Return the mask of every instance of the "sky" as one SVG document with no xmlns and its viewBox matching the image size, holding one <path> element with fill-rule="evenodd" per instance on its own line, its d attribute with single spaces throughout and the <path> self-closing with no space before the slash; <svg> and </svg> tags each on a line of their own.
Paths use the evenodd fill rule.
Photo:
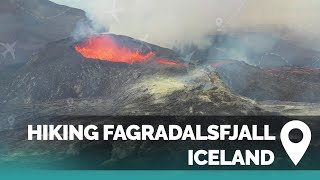
<svg viewBox="0 0 320 180">
<path fill-rule="evenodd" d="M 200 44 L 206 43 L 203 39 L 206 34 L 228 27 L 240 27 L 251 26 L 259 24 L 277 24 L 294 25 L 308 32 L 317 32 L 320 27 L 320 0 L 89 0 L 50 0 L 57 3 L 85 10 L 89 18 L 108 28 L 113 33 L 127 35 L 138 39 L 142 39 L 150 42 L 160 44 L 164 46 L 169 46 L 177 41 L 192 42 Z M 112 14 L 112 9 L 116 11 Z"/>
</svg>

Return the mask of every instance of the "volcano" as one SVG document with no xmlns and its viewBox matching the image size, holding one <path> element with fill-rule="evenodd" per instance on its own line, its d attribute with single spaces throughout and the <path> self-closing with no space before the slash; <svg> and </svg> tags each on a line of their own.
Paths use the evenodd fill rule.
<svg viewBox="0 0 320 180">
<path fill-rule="evenodd" d="M 9 131 L 1 143 L 7 146 L 8 150 L 0 151 L 5 155 L 0 160 L 6 162 L 15 159 L 21 160 L 29 157 L 28 152 L 48 152 L 34 155 L 39 161 L 30 162 L 37 167 L 42 164 L 41 160 L 46 159 L 46 164 L 57 163 L 65 164 L 66 160 L 76 157 L 70 151 L 87 151 L 90 155 L 93 151 L 87 148 L 99 149 L 98 155 L 100 160 L 92 163 L 100 163 L 98 168 L 106 168 L 102 163 L 113 158 L 109 156 L 117 156 L 119 146 L 124 146 L 125 158 L 132 147 L 137 147 L 143 151 L 147 150 L 135 142 L 128 148 L 126 143 L 120 142 L 96 142 L 90 143 L 84 142 L 84 146 L 72 148 L 73 142 L 69 141 L 62 144 L 57 141 L 43 144 L 35 141 L 24 141 L 26 136 L 24 127 L 28 124 L 57 123 L 75 124 L 84 123 L 111 123 L 107 117 L 131 116 L 136 117 L 140 115 L 146 116 L 165 115 L 255 115 L 269 113 L 262 109 L 252 100 L 232 93 L 215 72 L 200 67 L 192 70 L 182 66 L 183 62 L 174 51 L 125 36 L 109 34 L 97 36 L 105 38 L 97 47 L 111 52 L 111 56 L 97 56 L 94 51 L 82 51 L 81 48 L 97 48 L 95 42 L 90 44 L 92 39 L 96 40 L 95 36 L 79 42 L 69 38 L 49 43 L 45 48 L 34 56 L 16 75 L 1 98 L 0 109 L 0 134 Z M 134 56 L 126 59 L 116 58 L 119 53 L 127 53 L 135 56 L 136 51 L 140 57 Z M 101 122 L 86 118 L 86 116 L 102 117 Z M 107 158 L 102 158 L 100 151 L 109 153 Z M 156 150 L 157 146 L 152 145 L 149 149 Z M 152 52 L 152 57 L 144 58 Z M 58 153 L 60 158 L 55 158 Z M 113 41 L 108 41 L 110 37 Z"/>
<path fill-rule="evenodd" d="M 232 94 L 216 74 L 205 69 L 197 69 L 193 71 L 188 71 L 186 66 L 182 66 L 183 62 L 176 53 L 169 49 L 164 48 L 124 36 L 109 34 L 97 37 L 95 36 L 80 42 L 75 42 L 69 38 L 48 44 L 45 49 L 35 56 L 17 75 L 2 98 L 2 102 L 6 104 L 21 104 L 62 103 L 66 103 L 70 99 L 77 101 L 92 101 L 94 105 L 95 100 L 106 102 L 103 107 L 95 107 L 86 113 L 98 114 L 102 113 L 106 115 L 115 113 L 128 114 L 199 114 L 234 114 L 260 113 L 254 102 L 242 97 Z M 84 51 L 83 48 L 101 48 L 106 51 Z M 133 57 L 122 56 L 119 60 L 116 53 L 127 53 Z M 98 44 L 91 44 L 93 40 L 98 40 Z M 110 52 L 105 59 L 104 52 Z M 98 54 L 102 52 L 102 57 Z"/>
</svg>

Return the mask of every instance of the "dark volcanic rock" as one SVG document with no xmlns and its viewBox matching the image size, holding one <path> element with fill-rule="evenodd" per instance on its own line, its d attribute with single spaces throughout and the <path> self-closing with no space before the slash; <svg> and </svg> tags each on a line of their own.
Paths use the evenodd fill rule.
<svg viewBox="0 0 320 180">
<path fill-rule="evenodd" d="M 230 63 L 222 66 L 217 70 L 224 81 L 233 91 L 250 98 L 258 100 L 276 100 L 283 101 L 306 102 L 320 102 L 319 92 L 320 94 L 320 71 L 317 69 L 290 67 L 283 69 L 263 69 L 243 63 L 245 62 L 234 61 L 234 63 Z"/>
<path fill-rule="evenodd" d="M 9 51 L 5 56 L 0 54 L 0 94 L 3 94 L 7 90 L 8 84 L 12 81 L 13 73 L 19 70 L 24 64 L 30 60 L 32 55 L 36 53 L 49 42 L 59 40 L 70 36 L 78 21 L 82 19 L 86 19 L 85 12 L 81 10 L 71 8 L 64 6 L 58 5 L 47 0 L 0 0 L 0 25 L 0 43 L 7 44 L 7 43 L 11 45 L 15 43 L 13 56 Z M 5 52 L 6 48 L 2 45 L 0 45 L 0 53 Z"/>
<path fill-rule="evenodd" d="M 17 57 L 14 59 L 8 54 L 5 58 L 1 56 L 0 59 L 0 66 L 19 63 L 29 61 L 30 56 L 49 42 L 58 40 L 69 37 L 75 26 L 78 21 L 86 18 L 84 11 L 55 4 L 47 0 L 2 0 L 0 3 L 0 23 L 4 25 L 0 27 L 0 42 L 5 43 L 10 43 L 16 42 L 15 50 L 16 48 L 15 56 Z M 0 53 L 4 50 L 2 46 L 0 48 Z"/>
<path fill-rule="evenodd" d="M 137 78 L 144 74 L 152 74 L 157 72 L 160 68 L 154 68 L 155 66 L 151 64 L 138 64 L 132 65 L 124 63 L 117 63 L 83 58 L 82 55 L 75 51 L 74 47 L 76 43 L 70 39 L 65 39 L 48 44 L 45 49 L 32 57 L 31 61 L 19 71 L 9 87 L 4 99 L 16 102 L 29 103 L 54 101 L 67 98 L 76 98 L 113 97 L 114 93 L 121 91 L 121 88 L 129 88 L 129 85 L 135 82 Z M 123 41 L 127 41 L 129 46 L 141 46 L 138 42 L 123 36 L 114 36 Z M 162 49 L 164 55 L 168 56 L 173 53 L 170 50 Z M 154 49 L 156 51 L 161 48 L 158 47 Z M 158 53 L 160 57 L 162 55 Z"/>
</svg>

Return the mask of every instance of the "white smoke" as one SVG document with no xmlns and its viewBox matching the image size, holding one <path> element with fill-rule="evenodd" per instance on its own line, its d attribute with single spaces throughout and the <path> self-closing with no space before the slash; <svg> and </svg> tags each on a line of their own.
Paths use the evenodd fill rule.
<svg viewBox="0 0 320 180">
<path fill-rule="evenodd" d="M 205 45 L 208 43 L 204 36 L 212 32 L 221 27 L 217 27 L 216 22 L 216 18 L 222 18 L 223 20 L 239 7 L 244 0 L 228 0 L 224 1 L 216 0 L 204 0 L 200 1 L 192 0 L 122 0 L 92 0 L 88 1 L 82 0 L 51 0 L 54 2 L 82 9 L 86 11 L 89 18 L 95 22 L 104 25 L 106 29 L 109 29 L 111 33 L 126 35 L 139 39 L 147 37 L 146 41 L 167 47 L 172 47 L 173 44 L 180 43 L 194 43 L 198 45 Z M 76 30 L 82 32 L 85 30 Z M 223 24 L 218 26 L 223 26 Z"/>
<path fill-rule="evenodd" d="M 188 43 L 194 43 L 198 45 L 207 45 L 205 35 L 214 33 L 217 29 L 222 29 L 226 26 L 246 26 L 258 24 L 294 24 L 300 27 L 310 27 L 310 23 L 314 23 L 318 22 L 320 13 L 317 12 L 320 6 L 319 1 L 315 0 L 304 1 L 290 0 L 285 0 L 281 1 L 275 0 L 264 1 L 248 0 L 89 0 L 51 0 L 54 2 L 82 9 L 86 11 L 90 19 L 98 24 L 102 25 L 112 33 L 125 35 L 140 39 L 144 37 L 148 37 L 145 41 L 167 47 L 172 47 L 172 45 L 179 43 L 183 44 Z M 314 25 L 314 29 L 320 28 L 319 23 Z M 216 18 L 223 20 L 217 24 Z"/>
</svg>

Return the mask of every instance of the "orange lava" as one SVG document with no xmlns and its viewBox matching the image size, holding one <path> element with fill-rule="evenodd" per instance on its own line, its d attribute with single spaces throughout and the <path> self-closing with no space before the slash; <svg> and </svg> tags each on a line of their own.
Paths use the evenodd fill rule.
<svg viewBox="0 0 320 180">
<path fill-rule="evenodd" d="M 75 50 L 78 52 L 83 56 L 87 58 L 103 60 L 114 62 L 121 62 L 131 64 L 138 63 L 142 63 L 147 61 L 156 54 L 152 53 L 154 52 L 150 52 L 147 54 L 143 54 L 138 51 L 139 50 L 133 51 L 132 51 L 128 48 L 119 46 L 111 37 L 107 36 L 99 36 L 95 37 L 92 37 L 87 39 L 83 42 L 75 46 Z"/>
<path fill-rule="evenodd" d="M 170 61 L 163 59 L 156 59 L 157 62 L 162 64 L 169 65 L 178 65 L 178 63 Z"/>
</svg>

